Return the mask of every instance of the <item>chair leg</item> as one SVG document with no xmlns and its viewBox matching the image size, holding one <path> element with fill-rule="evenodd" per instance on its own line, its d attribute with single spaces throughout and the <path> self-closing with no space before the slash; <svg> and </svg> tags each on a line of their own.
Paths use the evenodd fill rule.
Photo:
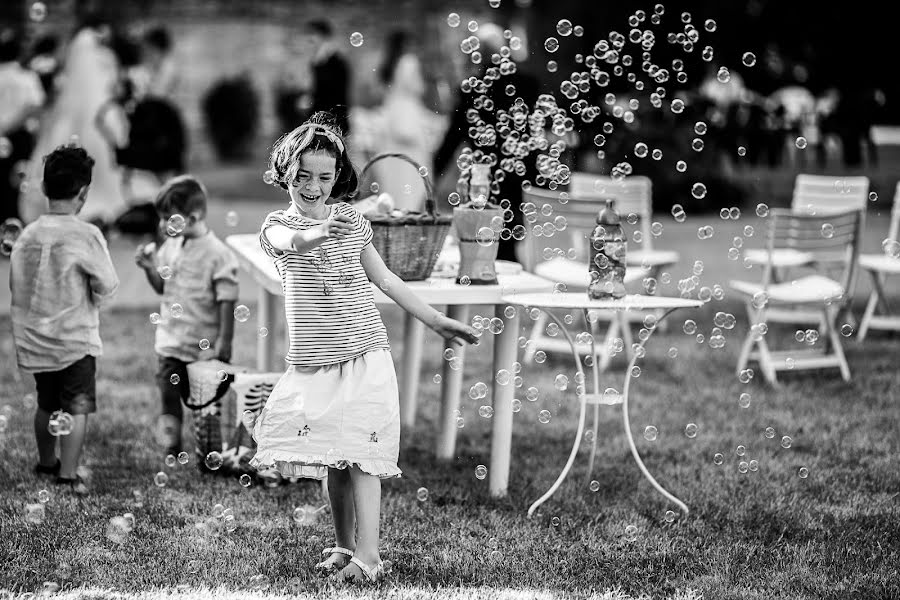
<svg viewBox="0 0 900 600">
<path fill-rule="evenodd" d="M 832 307 L 827 307 L 822 311 L 828 323 L 827 328 L 828 334 L 833 350 L 839 361 L 840 370 L 844 381 L 849 382 L 851 378 L 849 367 L 841 345 L 840 339 L 835 324 L 837 317 L 837 311 Z"/>
<path fill-rule="evenodd" d="M 547 324 L 548 318 L 544 310 L 541 310 L 539 317 L 535 321 L 528 339 L 533 340 L 533 344 L 527 344 L 524 350 L 523 357 L 523 362 L 528 363 L 532 363 L 536 351 L 540 349 L 540 343 L 544 336 L 544 331 Z"/>
<path fill-rule="evenodd" d="M 755 342 L 752 331 L 749 330 L 742 344 L 737 363 L 736 374 L 739 375 L 741 371 L 745 369 L 748 363 L 750 354 L 751 351 Z M 753 310 L 747 305 L 749 321 L 751 326 L 754 324 L 753 319 Z"/>
<path fill-rule="evenodd" d="M 759 361 L 761 369 L 768 382 L 776 388 L 778 385 L 777 376 L 772 357 L 769 351 L 767 343 L 763 336 L 756 342 L 759 347 L 760 360 Z"/>
<path fill-rule="evenodd" d="M 616 318 L 619 322 L 619 328 L 621 329 L 624 345 L 625 353 L 628 360 L 630 360 L 632 353 L 633 338 L 632 334 L 627 316 L 623 311 L 617 311 Z"/>
<path fill-rule="evenodd" d="M 874 288 L 870 294 L 860 325 L 858 335 L 858 340 L 863 341 L 867 334 L 872 317 L 874 315 L 875 309 L 879 302 L 879 296 L 877 291 Z"/>
<path fill-rule="evenodd" d="M 602 354 L 599 358 L 598 368 L 601 372 L 606 371 L 609 366 L 613 355 L 612 350 L 612 342 L 616 339 L 620 325 L 617 318 L 613 318 L 609 323 L 609 324 L 602 348 Z M 594 360 L 598 360 L 596 356 Z"/>
</svg>

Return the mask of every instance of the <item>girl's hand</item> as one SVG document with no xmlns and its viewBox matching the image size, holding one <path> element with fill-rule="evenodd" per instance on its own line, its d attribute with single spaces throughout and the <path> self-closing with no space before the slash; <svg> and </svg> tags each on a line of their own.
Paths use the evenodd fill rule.
<svg viewBox="0 0 900 600">
<path fill-rule="evenodd" d="M 353 232 L 353 221 L 348 215 L 338 214 L 336 216 L 328 220 L 320 226 L 323 234 L 326 239 L 334 238 L 340 240 L 347 238 Z"/>
<path fill-rule="evenodd" d="M 155 244 L 152 242 L 138 247 L 135 254 L 135 261 L 138 266 L 146 270 L 150 269 L 155 270 L 157 266 L 156 261 Z"/>
<path fill-rule="evenodd" d="M 479 336 L 474 328 L 461 322 L 439 314 L 433 321 L 431 325 L 432 329 L 446 339 L 450 340 L 454 344 L 461 346 L 465 342 L 471 344 L 478 345 L 479 341 Z"/>
</svg>

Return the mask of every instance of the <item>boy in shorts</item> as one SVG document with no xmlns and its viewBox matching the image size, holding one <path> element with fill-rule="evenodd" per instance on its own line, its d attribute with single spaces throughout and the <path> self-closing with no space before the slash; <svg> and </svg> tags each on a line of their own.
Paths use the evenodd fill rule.
<svg viewBox="0 0 900 600">
<path fill-rule="evenodd" d="M 161 228 L 166 230 L 166 238 L 158 248 L 152 243 L 138 247 L 135 257 L 136 264 L 143 269 L 150 285 L 162 298 L 156 333 L 155 349 L 158 356 L 157 383 L 160 391 L 162 412 L 158 425 L 158 437 L 169 455 L 182 452 L 181 432 L 183 416 L 182 402 L 190 397 L 187 365 L 201 358 L 201 352 L 230 363 L 234 330 L 234 313 L 238 292 L 238 263 L 231 251 L 215 234 L 206 222 L 207 194 L 205 187 L 194 176 L 182 175 L 168 181 L 159 192 L 155 201 Z"/>
<path fill-rule="evenodd" d="M 57 475 L 56 484 L 67 485 L 81 495 L 87 490 L 77 471 L 86 433 L 87 414 L 96 412 L 95 386 L 96 358 L 103 353 L 99 330 L 99 306 L 111 298 L 120 285 L 103 236 L 97 227 L 82 220 L 77 216 L 85 202 L 91 180 L 94 161 L 83 148 L 73 145 L 59 147 L 44 158 L 43 190 L 49 201 L 49 211 L 25 228 L 13 247 L 10 260 L 11 318 L 19 368 L 34 375 L 38 399 L 34 423 L 39 460 L 34 470 L 40 474 Z M 58 435 L 61 421 L 71 426 L 70 434 Z"/>
</svg>

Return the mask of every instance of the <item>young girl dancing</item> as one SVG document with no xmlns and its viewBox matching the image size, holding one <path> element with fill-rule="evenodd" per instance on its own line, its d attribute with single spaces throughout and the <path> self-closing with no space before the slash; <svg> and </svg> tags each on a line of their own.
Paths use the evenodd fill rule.
<svg viewBox="0 0 900 600">
<path fill-rule="evenodd" d="M 276 385 L 252 428 L 259 448 L 251 464 L 258 469 L 275 467 L 285 477 L 326 478 L 336 537 L 335 547 L 326 548 L 315 569 L 343 580 L 377 582 L 385 573 L 379 555 L 381 478 L 399 477 L 399 406 L 397 382 L 385 329 L 369 281 L 377 283 L 395 302 L 448 340 L 478 344 L 475 329 L 445 316 L 418 299 L 397 275 L 389 270 L 371 243 L 373 235 L 369 221 L 350 205 L 341 201 L 356 190 L 358 180 L 340 132 L 329 113 L 319 113 L 277 141 L 270 158 L 270 171 L 292 199 L 290 207 L 270 213 L 261 227 L 260 242 L 267 255 L 271 256 L 282 279 L 289 336 L 288 369 Z"/>
</svg>

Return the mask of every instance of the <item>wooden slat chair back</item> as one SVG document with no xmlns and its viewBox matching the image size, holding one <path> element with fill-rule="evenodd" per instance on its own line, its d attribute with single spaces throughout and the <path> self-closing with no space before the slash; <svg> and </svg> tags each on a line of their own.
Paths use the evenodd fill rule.
<svg viewBox="0 0 900 600">
<path fill-rule="evenodd" d="M 526 225 L 527 233 L 523 247 L 524 269 L 534 271 L 538 247 L 549 246 L 564 249 L 573 248 L 580 260 L 589 260 L 589 237 L 595 226 L 598 214 L 604 206 L 604 199 L 610 198 L 615 201 L 614 207 L 621 219 L 630 250 L 653 250 L 653 237 L 650 230 L 652 215 L 652 184 L 649 178 L 641 176 L 627 178 L 623 181 L 616 181 L 609 177 L 574 172 L 570 178 L 569 189 L 564 191 L 551 191 L 534 187 L 523 192 L 523 202 L 535 203 L 539 216 L 535 223 Z M 534 225 L 552 221 L 558 215 L 564 216 L 567 224 L 565 231 L 556 233 L 550 238 L 536 238 L 531 231 Z M 548 203 L 554 211 L 548 218 L 540 214 L 541 206 Z M 640 244 L 635 241 L 634 231 L 639 231 Z"/>
<path fill-rule="evenodd" d="M 865 213 L 865 209 L 828 214 L 801 214 L 788 209 L 775 209 L 770 212 L 766 236 L 766 252 L 769 258 L 763 269 L 762 282 L 732 281 L 731 287 L 744 297 L 749 321 L 754 325 L 767 322 L 774 313 L 784 306 L 801 307 L 819 313 L 822 342 L 819 347 L 805 350 L 770 351 L 765 335 L 760 335 L 751 328 L 744 341 L 738 358 L 737 371 L 742 371 L 750 360 L 757 360 L 766 379 L 773 384 L 777 384 L 777 370 L 838 367 L 845 381 L 850 381 L 850 371 L 841 344 L 841 337 L 838 333 L 838 317 L 851 303 L 854 289 Z M 787 281 L 776 281 L 774 277 L 776 252 L 786 249 L 810 253 L 814 257 L 820 253 L 829 256 L 833 260 L 839 254 L 842 258 L 839 263 L 833 263 L 840 270 L 836 276 L 815 273 Z"/>
<path fill-rule="evenodd" d="M 888 299 L 885 289 L 887 278 L 900 276 L 900 259 L 883 252 L 861 255 L 859 261 L 860 269 L 869 273 L 872 287 L 863 316 L 860 321 L 858 337 L 860 341 L 865 339 L 870 329 L 879 330 L 900 331 L 900 314 Z M 900 242 L 900 185 L 898 181 L 895 190 L 887 239 Z"/>
<path fill-rule="evenodd" d="M 864 209 L 823 215 L 800 214 L 792 210 L 778 209 L 771 210 L 769 226 L 767 230 L 767 249 L 770 253 L 778 249 L 791 249 L 811 254 L 814 261 L 820 255 L 832 260 L 838 255 L 842 256 L 839 276 L 835 278 L 846 291 L 845 296 L 846 302 L 851 300 L 856 277 L 859 249 L 865 213 Z M 764 268 L 763 282 L 766 287 L 772 283 L 774 268 L 770 260 Z"/>
<path fill-rule="evenodd" d="M 819 175 L 799 174 L 795 179 L 791 205 L 791 209 L 795 212 L 807 213 L 821 215 L 852 210 L 859 210 L 865 208 L 867 203 L 870 183 L 868 177 L 863 176 L 847 177 Z"/>
</svg>

